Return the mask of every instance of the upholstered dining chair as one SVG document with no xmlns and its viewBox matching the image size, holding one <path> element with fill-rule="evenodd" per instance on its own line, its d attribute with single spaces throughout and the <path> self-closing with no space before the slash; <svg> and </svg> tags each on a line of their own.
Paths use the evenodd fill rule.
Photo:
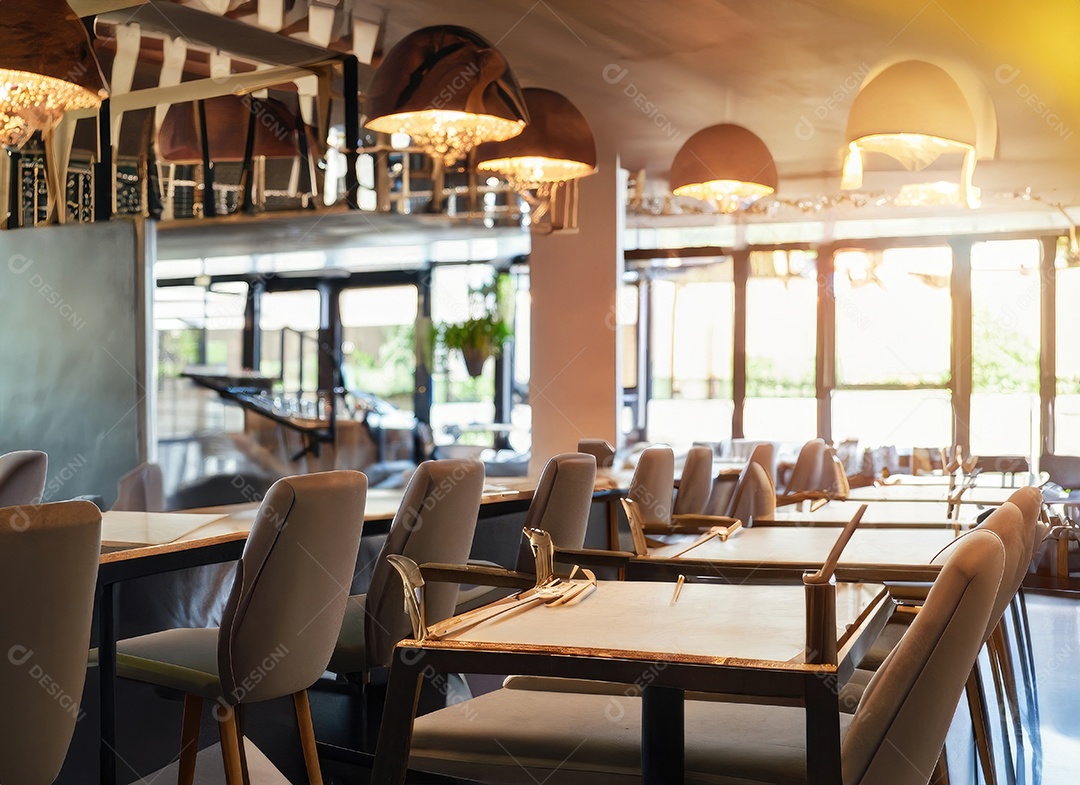
<svg viewBox="0 0 1080 785">
<path fill-rule="evenodd" d="M 122 677 L 178 691 L 185 695 L 178 782 L 188 785 L 193 781 L 202 705 L 207 698 L 218 703 L 214 713 L 218 723 L 227 785 L 242 785 L 248 780 L 238 717 L 242 706 L 285 696 L 293 698 L 309 782 L 322 784 L 306 690 L 324 673 L 340 630 L 360 542 L 367 491 L 367 478 L 359 472 L 339 471 L 283 478 L 274 484 L 263 499 L 236 570 L 234 585 L 219 628 L 174 629 L 120 641 L 117 646 L 117 674 Z"/>
<path fill-rule="evenodd" d="M 560 551 L 576 551 L 583 548 L 596 480 L 596 463 L 593 455 L 579 452 L 559 454 L 549 459 L 541 473 L 524 521 L 524 527 L 548 532 L 556 549 Z M 462 612 L 494 600 L 506 592 L 482 583 L 486 577 L 507 572 L 490 563 L 470 562 L 466 569 L 476 581 L 476 585 L 470 585 L 470 575 L 462 574 L 462 580 L 468 587 L 462 586 L 457 597 L 457 612 Z M 526 539 L 522 536 L 513 573 L 523 578 L 527 585 L 529 578 L 535 578 L 535 562 Z M 429 622 L 437 621 L 429 613 Z"/>
<path fill-rule="evenodd" d="M 915 621 L 895 652 L 867 688 L 856 714 L 841 717 L 842 740 L 840 752 L 844 785 L 925 785 L 931 777 L 957 704 L 991 618 L 1003 573 L 1005 557 L 1002 541 L 993 532 L 981 531 L 963 539 L 950 554 Z M 558 772 L 558 782 L 640 783 L 640 698 L 619 694 L 593 695 L 504 688 L 414 720 L 410 764 L 412 769 L 491 783 L 540 783 Z M 806 783 L 805 713 L 801 707 L 727 703 L 708 700 L 687 700 L 685 708 L 685 762 L 687 783 Z"/>
<path fill-rule="evenodd" d="M 435 561 L 465 564 L 471 550 L 485 479 L 484 465 L 480 461 L 461 459 L 444 459 L 421 463 L 412 476 L 375 565 L 367 594 L 350 596 L 329 668 L 334 673 L 365 679 L 370 668 L 388 665 L 394 645 L 411 633 L 410 621 L 405 611 L 401 582 L 387 559 L 391 554 L 403 555 L 419 563 Z M 457 585 L 432 583 L 425 598 L 430 622 L 440 621 L 453 615 L 457 598 Z"/>
<path fill-rule="evenodd" d="M 118 482 L 118 491 L 117 500 L 110 509 L 120 511 L 160 512 L 164 510 L 165 504 L 161 466 L 155 463 L 142 463 L 121 477 Z"/>
<path fill-rule="evenodd" d="M 1026 487 L 1016 491 L 973 530 L 957 538 L 932 559 L 931 564 L 944 564 L 956 548 L 967 538 L 981 530 L 993 532 L 1003 543 L 1005 554 L 1003 576 L 988 625 L 983 636 L 984 643 L 991 642 L 987 649 L 988 660 L 999 689 L 1006 694 L 1010 706 L 1016 706 L 1019 698 L 1015 682 L 1009 683 L 1002 677 L 1007 665 L 1004 659 L 1012 648 L 1002 623 L 1006 611 L 1014 603 L 1031 561 L 1037 521 L 1041 510 L 1042 496 L 1036 488 Z M 914 618 L 912 614 L 895 614 L 861 662 L 841 695 L 841 707 L 853 711 L 868 684 L 896 649 Z M 978 663 L 974 663 L 965 687 L 979 761 L 988 782 L 996 781 L 995 760 L 989 749 L 989 734 L 990 718 L 980 680 Z"/>
<path fill-rule="evenodd" d="M 778 493 L 777 503 L 781 505 L 808 499 L 848 498 L 850 489 L 845 470 L 834 449 L 829 446 L 821 439 L 814 439 L 806 443 L 800 451 L 787 484 L 782 494 Z"/>
<path fill-rule="evenodd" d="M 760 442 L 753 447 L 739 476 L 734 483 L 717 481 L 713 484 L 713 492 L 706 506 L 706 512 L 711 515 L 724 515 L 742 520 L 770 518 L 777 507 L 777 482 L 775 478 L 775 445 L 771 442 Z M 752 501 L 744 498 L 745 492 L 752 489 Z M 756 475 L 747 481 L 746 474 Z M 756 464 L 757 470 L 750 469 Z"/>
<path fill-rule="evenodd" d="M 687 454 L 680 479 L 678 483 L 672 508 L 672 516 L 705 514 L 713 487 L 713 476 L 712 467 L 713 451 L 710 447 L 698 445 L 691 447 Z"/>
<path fill-rule="evenodd" d="M 596 459 L 596 464 L 597 468 L 612 468 L 614 463 L 615 453 L 615 449 L 606 439 L 590 438 L 583 438 L 578 441 L 577 452 L 580 453 L 591 455 Z"/>
<path fill-rule="evenodd" d="M 700 534 L 718 527 L 730 528 L 749 523 L 753 517 L 768 517 L 775 510 L 775 494 L 762 466 L 756 461 L 749 462 L 732 495 L 729 505 L 731 512 L 737 508 L 742 517 L 701 513 L 688 513 L 674 514 L 670 500 L 673 486 L 674 462 L 672 450 L 665 446 L 652 446 L 643 451 L 623 503 L 631 531 L 634 552 L 639 556 L 647 556 L 651 538 Z"/>
<path fill-rule="evenodd" d="M 47 455 L 43 452 L 32 450 L 22 450 L 0 455 L 0 507 L 35 504 L 40 501 L 44 493 L 47 475 Z"/>
<path fill-rule="evenodd" d="M 23 507 L 0 508 L 0 637 L 0 691 L 6 707 L 0 714 L 0 782 L 15 785 L 50 785 L 60 772 L 78 718 L 85 677 L 101 537 L 101 513 L 95 505 L 84 500 Z"/>
</svg>

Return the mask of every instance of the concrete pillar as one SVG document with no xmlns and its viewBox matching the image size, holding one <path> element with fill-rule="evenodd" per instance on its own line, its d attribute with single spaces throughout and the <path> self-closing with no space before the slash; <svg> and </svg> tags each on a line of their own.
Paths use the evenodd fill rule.
<svg viewBox="0 0 1080 785">
<path fill-rule="evenodd" d="M 622 272 L 622 238 L 625 222 L 626 173 L 620 169 L 617 154 L 600 149 L 598 172 L 580 182 L 579 230 L 534 235 L 530 260 L 531 318 L 531 363 L 532 449 L 531 474 L 537 474 L 551 455 L 574 450 L 581 437 L 604 438 L 616 445 L 621 407 L 620 341 L 616 318 L 617 294 Z"/>
</svg>

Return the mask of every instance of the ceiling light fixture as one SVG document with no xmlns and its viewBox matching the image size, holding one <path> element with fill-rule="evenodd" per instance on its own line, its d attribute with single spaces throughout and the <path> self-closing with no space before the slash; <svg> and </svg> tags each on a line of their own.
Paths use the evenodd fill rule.
<svg viewBox="0 0 1080 785">
<path fill-rule="evenodd" d="M 106 85 L 87 32 L 79 18 L 64 0 L 5 0 L 0 19 L 0 145 L 18 149 L 36 132 L 48 135 L 60 122 L 66 110 L 97 108 L 107 95 Z"/>
<path fill-rule="evenodd" d="M 853 102 L 847 125 L 846 138 L 848 146 L 844 164 L 841 187 L 845 190 L 860 189 L 863 182 L 864 157 L 866 153 L 880 153 L 893 158 L 909 171 L 923 171 L 944 154 L 962 154 L 963 163 L 958 183 L 939 182 L 905 185 L 900 201 L 915 204 L 960 202 L 974 208 L 979 202 L 978 190 L 971 185 L 976 159 L 977 127 L 970 105 L 959 85 L 945 70 L 928 62 L 911 60 L 891 65 L 865 81 Z"/>
<path fill-rule="evenodd" d="M 520 135 L 507 141 L 481 145 L 477 151 L 477 170 L 498 174 L 518 190 L 541 190 L 596 173 L 597 156 L 595 143 L 591 129 L 585 117 L 569 99 L 557 92 L 540 88 L 527 88 L 522 92 L 532 121 Z"/>
<path fill-rule="evenodd" d="M 435 26 L 413 32 L 392 48 L 376 72 L 367 97 L 367 128 L 377 132 L 409 134 L 416 145 L 445 166 L 451 166 L 481 143 L 511 139 L 523 131 L 530 119 L 521 90 L 504 56 L 485 39 L 471 30 L 455 26 Z"/>
<path fill-rule="evenodd" d="M 731 213 L 744 209 L 760 198 L 773 194 L 778 186 L 778 176 L 774 159 L 763 141 L 744 127 L 732 124 L 719 124 L 704 129 L 694 134 L 685 142 L 676 155 L 670 172 L 670 185 L 675 196 L 686 196 L 715 203 L 721 213 Z"/>
<path fill-rule="evenodd" d="M 531 121 L 520 135 L 507 141 L 482 144 L 476 149 L 477 171 L 498 174 L 523 196 L 529 208 L 529 224 L 534 228 L 541 228 L 540 220 L 547 214 L 551 218 L 542 228 L 552 230 L 577 228 L 577 180 L 597 172 L 597 157 L 595 141 L 587 120 L 572 102 L 560 93 L 540 88 L 526 88 L 523 93 Z"/>
</svg>

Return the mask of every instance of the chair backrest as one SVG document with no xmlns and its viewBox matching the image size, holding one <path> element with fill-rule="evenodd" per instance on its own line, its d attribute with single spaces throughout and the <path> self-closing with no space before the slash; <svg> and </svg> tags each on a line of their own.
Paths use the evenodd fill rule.
<svg viewBox="0 0 1080 785">
<path fill-rule="evenodd" d="M 589 438 L 583 438 L 578 441 L 577 452 L 580 453 L 591 455 L 596 459 L 596 464 L 597 468 L 609 468 L 613 466 L 616 449 L 605 439 Z"/>
<path fill-rule="evenodd" d="M 1043 455 L 1039 461 L 1040 470 L 1045 471 L 1049 474 L 1049 480 L 1065 489 L 1080 489 L 1080 457 L 1064 455 Z"/>
<path fill-rule="evenodd" d="M 142 463 L 121 477 L 118 483 L 118 497 L 111 510 L 122 511 L 161 512 L 164 508 L 163 478 L 160 466 L 154 463 Z"/>
<path fill-rule="evenodd" d="M 356 471 L 336 471 L 283 478 L 275 483 L 264 497 L 237 567 L 233 587 L 223 615 L 218 644 L 218 661 L 224 699 L 229 704 L 255 702 L 285 696 L 306 689 L 323 674 L 338 638 L 358 554 L 367 490 L 367 477 Z"/>
<path fill-rule="evenodd" d="M 657 524 L 670 525 L 672 497 L 674 486 L 674 455 L 672 449 L 665 445 L 647 447 L 640 456 L 626 497 L 636 503 L 643 524 Z"/>
<path fill-rule="evenodd" d="M 823 466 L 827 457 L 827 446 L 822 439 L 814 439 L 804 444 L 800 451 L 785 490 L 787 494 L 809 491 L 821 490 L 820 486 L 820 480 L 823 475 Z"/>
<path fill-rule="evenodd" d="M 775 469 L 776 465 L 775 446 L 772 442 L 764 442 L 755 446 L 748 459 L 748 464 L 755 463 L 761 466 L 771 483 L 775 489 Z"/>
<path fill-rule="evenodd" d="M 673 514 L 705 514 L 713 484 L 712 460 L 713 450 L 706 446 L 693 446 L 687 453 L 673 507 Z"/>
<path fill-rule="evenodd" d="M 0 455 L 0 507 L 6 507 L 39 503 L 45 490 L 47 472 L 47 455 L 43 452 L 31 450 L 22 450 Z"/>
<path fill-rule="evenodd" d="M 998 535 L 984 529 L 961 539 L 952 550 L 922 608 L 891 655 L 867 685 L 842 747 L 843 785 L 925 785 L 931 777 L 969 673 L 983 643 L 983 633 L 991 616 L 1005 568 L 1005 549 Z"/>
<path fill-rule="evenodd" d="M 58 776 L 79 716 L 85 676 L 101 538 L 101 513 L 95 505 L 84 500 L 41 505 L 0 509 L 0 690 L 7 708 L 0 713 L 0 782 L 48 785 Z"/>
<path fill-rule="evenodd" d="M 549 533 L 556 548 L 577 549 L 583 547 L 596 480 L 596 464 L 593 456 L 585 453 L 564 453 L 552 457 L 545 465 L 538 482 L 524 522 L 524 527 L 541 529 Z M 526 547 L 526 557 L 519 561 L 519 569 L 532 571 L 535 565 L 532 557 Z"/>
<path fill-rule="evenodd" d="M 1040 491 L 1032 487 L 1025 487 L 1014 492 L 1007 501 L 996 509 L 971 532 L 967 533 L 948 545 L 931 562 L 936 564 L 943 563 L 960 543 L 976 531 L 985 530 L 994 532 L 1003 543 L 1005 550 L 1004 579 L 983 639 L 988 638 L 1011 601 L 1018 591 L 1031 562 L 1034 545 L 1036 525 L 1042 502 Z"/>
<path fill-rule="evenodd" d="M 417 563 L 434 562 L 466 564 L 471 550 L 485 479 L 484 465 L 480 461 L 465 459 L 445 459 L 421 463 L 413 474 L 374 568 L 365 603 L 365 641 L 368 665 L 389 665 L 394 646 L 412 633 L 411 623 L 405 610 L 403 589 L 399 576 L 386 558 L 391 555 L 403 555 Z M 433 583 L 425 587 L 426 622 L 431 624 L 453 616 L 458 590 L 457 584 Z"/>
<path fill-rule="evenodd" d="M 739 520 L 746 525 L 751 525 L 752 521 L 772 518 L 776 505 L 776 495 L 771 479 L 759 463 L 748 463 L 741 475 L 731 499 L 728 516 Z"/>
</svg>

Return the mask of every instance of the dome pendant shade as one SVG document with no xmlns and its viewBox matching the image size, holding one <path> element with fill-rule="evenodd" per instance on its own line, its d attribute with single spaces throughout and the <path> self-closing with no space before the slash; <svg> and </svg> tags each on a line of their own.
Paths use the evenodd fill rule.
<svg viewBox="0 0 1080 785">
<path fill-rule="evenodd" d="M 98 107 L 107 93 L 106 84 L 86 30 L 78 17 L 64 0 L 4 0 L 0 18 L 0 145 L 19 148 L 37 131 L 48 133 L 60 122 L 66 110 Z"/>
<path fill-rule="evenodd" d="M 521 133 L 530 118 L 519 86 L 504 56 L 481 36 L 467 29 L 454 26 L 440 26 L 421 29 L 407 36 L 393 47 L 377 70 L 367 97 L 367 127 L 379 133 L 407 133 L 418 146 L 448 166 L 483 142 L 508 140 Z"/>
<path fill-rule="evenodd" d="M 597 158 L 595 143 L 591 129 L 585 117 L 569 99 L 557 92 L 540 88 L 526 88 L 523 93 L 530 117 L 530 123 L 521 134 L 507 141 L 496 143 L 485 143 L 477 149 L 477 170 L 498 173 L 516 187 L 534 190 L 546 184 L 558 183 L 576 179 L 595 173 Z"/>
<path fill-rule="evenodd" d="M 204 100 L 210 159 L 215 162 L 239 162 L 244 160 L 246 149 L 246 130 L 251 120 L 251 101 L 256 104 L 255 141 L 253 153 L 256 157 L 279 158 L 295 158 L 301 155 L 298 118 L 296 113 L 283 103 L 273 98 L 255 99 L 249 96 L 225 95 Z M 202 163 L 202 147 L 196 106 L 191 102 L 170 105 L 158 133 L 157 151 L 160 158 L 168 163 Z"/>
<path fill-rule="evenodd" d="M 956 81 L 942 68 L 924 61 L 910 60 L 889 66 L 863 84 L 853 102 L 847 125 L 846 138 L 848 146 L 841 186 L 845 191 L 862 187 L 864 153 L 869 152 L 885 154 L 900 162 L 908 171 L 920 171 L 931 165 L 943 154 L 958 153 L 965 156 L 960 181 L 955 190 L 958 199 L 973 207 L 978 203 L 977 193 L 971 182 L 975 165 L 977 138 L 976 122 L 969 103 Z M 910 186 L 920 190 L 929 186 Z"/>
<path fill-rule="evenodd" d="M 764 196 L 774 193 L 778 185 L 778 175 L 773 157 L 762 140 L 747 129 L 733 124 L 719 124 L 699 131 L 690 137 L 675 156 L 670 175 L 670 185 L 675 195 L 714 201 L 722 212 L 733 212 Z"/>
</svg>

